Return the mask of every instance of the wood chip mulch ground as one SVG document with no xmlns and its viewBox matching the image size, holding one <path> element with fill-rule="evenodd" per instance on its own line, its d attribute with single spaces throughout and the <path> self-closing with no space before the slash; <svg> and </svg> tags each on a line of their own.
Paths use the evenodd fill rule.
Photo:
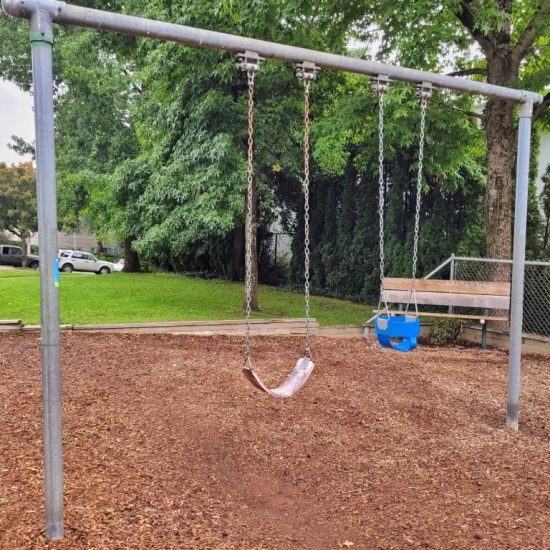
<svg viewBox="0 0 550 550">
<path fill-rule="evenodd" d="M 156 335 L 67 334 L 63 335 L 64 426 L 66 537 L 62 542 L 46 543 L 43 528 L 42 438 L 38 334 L 1 334 L 0 339 L 0 543 L 2 549 L 58 548 L 63 549 L 377 549 L 429 548 L 434 549 L 550 549 L 550 360 L 531 356 L 524 360 L 520 432 L 514 433 L 504 428 L 508 355 L 500 351 L 481 351 L 475 348 L 423 348 L 408 354 L 384 351 L 362 340 L 314 339 L 316 369 L 306 387 L 292 400 L 276 401 L 255 390 L 241 375 L 242 338 Z M 302 353 L 303 340 L 291 337 L 254 338 L 254 364 L 270 383 L 281 380 Z"/>
</svg>

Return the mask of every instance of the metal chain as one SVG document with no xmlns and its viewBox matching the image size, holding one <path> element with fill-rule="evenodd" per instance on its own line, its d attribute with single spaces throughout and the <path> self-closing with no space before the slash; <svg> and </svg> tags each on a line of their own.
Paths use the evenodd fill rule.
<svg viewBox="0 0 550 550">
<path fill-rule="evenodd" d="M 304 291 L 306 325 L 306 340 L 305 347 L 306 357 L 311 357 L 310 317 L 310 213 L 309 198 L 310 176 L 310 170 L 309 157 L 310 153 L 309 134 L 310 125 L 309 112 L 309 97 L 311 80 L 303 78 L 304 90 L 304 175 L 303 182 L 304 204 Z"/>
<path fill-rule="evenodd" d="M 385 92 L 380 90 L 379 95 L 379 127 L 378 131 L 379 145 L 379 153 L 378 157 L 379 169 L 379 202 L 378 206 L 379 222 L 379 235 L 380 249 L 379 254 L 380 264 L 381 292 L 383 288 L 383 280 L 385 268 L 385 252 L 384 217 L 384 209 L 385 201 L 384 192 L 385 188 L 384 173 L 384 106 Z"/>
<path fill-rule="evenodd" d="M 246 249 L 245 274 L 245 315 L 246 319 L 244 368 L 252 370 L 251 357 L 251 348 L 250 327 L 252 288 L 252 238 L 253 210 L 254 206 L 253 195 L 254 171 L 254 95 L 255 74 L 259 67 L 259 62 L 258 65 L 251 64 L 240 66 L 247 73 L 248 93 L 248 133 L 247 166 L 247 208 L 245 225 L 246 229 L 246 235 L 245 239 Z"/>
<path fill-rule="evenodd" d="M 388 88 L 389 79 L 384 76 L 379 76 L 374 82 L 374 88 L 379 97 L 378 135 L 379 143 L 378 161 L 379 177 L 379 199 L 378 204 L 379 226 L 379 254 L 380 276 L 380 285 L 379 304 L 378 309 L 380 309 L 381 302 L 384 295 L 384 289 L 383 282 L 385 270 L 385 245 L 384 222 L 384 216 L 385 198 L 384 193 L 386 187 L 384 165 L 384 117 L 385 95 Z M 388 305 L 384 296 L 385 309 L 388 311 Z"/>
<path fill-rule="evenodd" d="M 419 147 L 416 194 L 415 223 L 414 230 L 413 253 L 411 300 L 414 296 L 415 309 L 418 316 L 418 308 L 416 298 L 416 283 L 418 255 L 418 248 L 420 221 L 421 198 L 422 192 L 423 169 L 425 136 L 425 125 L 427 105 L 428 100 L 431 96 L 432 90 L 431 84 L 423 84 L 420 89 L 421 107 L 420 128 Z M 408 311 L 411 299 L 406 309 Z"/>
<path fill-rule="evenodd" d="M 310 206 L 309 202 L 310 186 L 310 84 L 316 77 L 320 69 L 313 63 L 305 61 L 296 65 L 296 76 L 303 81 L 304 89 L 304 170 L 303 184 L 304 204 L 304 299 L 306 323 L 306 332 L 305 351 L 306 357 L 312 358 L 311 345 L 311 321 L 310 298 Z"/>
</svg>

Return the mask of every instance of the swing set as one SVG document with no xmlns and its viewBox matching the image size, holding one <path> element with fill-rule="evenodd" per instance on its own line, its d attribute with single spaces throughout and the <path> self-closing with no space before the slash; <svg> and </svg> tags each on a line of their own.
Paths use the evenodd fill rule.
<svg viewBox="0 0 550 550">
<path fill-rule="evenodd" d="M 425 82 L 420 85 L 419 90 L 421 102 L 420 132 L 417 175 L 415 217 L 413 247 L 412 278 L 409 298 L 403 315 L 390 314 L 384 287 L 385 259 L 384 194 L 385 183 L 384 170 L 384 105 L 385 95 L 389 86 L 389 78 L 380 75 L 374 82 L 374 88 L 379 96 L 379 124 L 378 128 L 379 146 L 378 164 L 379 178 L 379 194 L 378 207 L 379 219 L 380 273 L 380 295 L 375 324 L 375 331 L 379 344 L 385 348 L 391 348 L 397 351 L 406 352 L 416 348 L 421 329 L 416 292 L 416 282 L 422 184 L 425 135 L 425 127 L 427 103 L 432 94 L 432 84 Z M 408 314 L 410 304 L 414 304 L 415 314 Z M 380 313 L 382 300 L 385 307 L 384 312 Z"/>
<path fill-rule="evenodd" d="M 237 67 L 246 72 L 248 87 L 248 138 L 247 161 L 247 188 L 246 231 L 245 294 L 245 312 L 246 318 L 244 364 L 243 371 L 246 377 L 254 386 L 275 398 L 287 398 L 293 396 L 307 381 L 315 366 L 311 354 L 310 319 L 310 272 L 309 187 L 310 180 L 309 159 L 309 102 L 310 86 L 320 69 L 313 63 L 303 62 L 296 65 L 296 76 L 304 84 L 304 174 L 303 183 L 304 205 L 304 281 L 305 316 L 306 322 L 305 355 L 298 360 L 294 368 L 284 382 L 277 387 L 271 389 L 263 383 L 260 377 L 252 368 L 250 325 L 252 284 L 251 280 L 253 212 L 254 148 L 254 90 L 255 76 L 263 60 L 255 52 L 245 52 L 237 56 Z"/>
<path fill-rule="evenodd" d="M 309 323 L 309 187 L 309 86 L 318 69 L 340 70 L 378 78 L 378 82 L 393 79 L 421 85 L 425 95 L 427 85 L 507 100 L 519 103 L 519 121 L 511 299 L 510 344 L 508 380 L 507 425 L 513 429 L 518 429 L 521 361 L 524 269 L 526 236 L 531 123 L 534 104 L 542 102 L 542 96 L 536 93 L 478 82 L 466 79 L 270 42 L 73 5 L 57 0 L 2 0 L 2 8 L 8 15 L 30 20 L 36 140 L 37 202 L 39 226 L 41 309 L 41 341 L 42 353 L 46 538 L 50 540 L 62 539 L 64 532 L 62 427 L 61 416 L 62 407 L 60 353 L 59 295 L 55 280 L 55 264 L 57 256 L 57 221 L 52 54 L 55 23 L 175 42 L 192 46 L 223 50 L 240 55 L 239 63 L 247 75 L 249 86 L 249 137 L 248 146 L 247 231 L 251 231 L 251 185 L 253 174 L 253 93 L 254 77 L 262 57 L 298 64 L 298 75 L 304 82 L 305 104 L 304 155 L 305 261 L 306 349 L 286 381 L 276 388 L 269 389 L 252 369 L 250 341 L 250 302 L 251 276 L 248 268 L 246 273 L 247 326 L 244 370 L 247 377 L 256 387 L 276 397 L 287 397 L 295 393 L 304 384 L 314 367 L 311 353 Z M 421 281 L 416 281 L 416 261 L 413 261 L 413 277 L 407 305 L 414 304 L 416 313 L 397 319 L 387 307 L 389 292 L 383 274 L 383 196 L 379 200 L 381 224 L 381 299 L 386 306 L 376 322 L 380 344 L 405 351 L 414 347 L 419 329 L 416 290 Z M 379 90 L 381 100 L 380 119 L 383 123 L 383 90 Z M 418 191 L 415 224 L 417 229 L 420 195 Z M 421 184 L 422 166 L 420 161 L 417 184 Z M 422 114 L 424 118 L 426 98 L 421 97 Z M 383 134 L 379 148 L 383 162 Z M 383 169 L 378 176 L 383 183 Z M 415 251 L 418 237 L 415 228 Z M 397 337 L 402 344 L 392 342 Z M 246 250 L 249 260 L 252 251 Z"/>
</svg>

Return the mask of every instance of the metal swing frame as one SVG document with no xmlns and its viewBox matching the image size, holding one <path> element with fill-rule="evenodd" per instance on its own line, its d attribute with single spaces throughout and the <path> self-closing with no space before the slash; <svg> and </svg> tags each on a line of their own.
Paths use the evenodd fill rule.
<svg viewBox="0 0 550 550">
<path fill-rule="evenodd" d="M 62 539 L 64 531 L 63 512 L 62 405 L 60 359 L 59 290 L 55 285 L 55 259 L 57 255 L 57 221 L 52 57 L 54 31 L 53 24 L 71 25 L 228 51 L 234 53 L 250 51 L 264 57 L 294 63 L 311 62 L 323 69 L 341 70 L 371 76 L 384 75 L 390 78 L 417 84 L 427 82 L 437 87 L 509 100 L 519 104 L 519 134 L 518 139 L 514 227 L 509 364 L 508 369 L 507 426 L 517 431 L 520 401 L 524 268 L 526 238 L 530 141 L 533 106 L 543 101 L 538 93 L 477 82 L 467 79 L 402 67 L 239 36 L 77 6 L 54 0 L 2 0 L 2 7 L 8 15 L 30 20 L 36 139 L 37 199 L 40 253 L 41 330 L 44 436 L 46 538 L 52 540 Z"/>
</svg>

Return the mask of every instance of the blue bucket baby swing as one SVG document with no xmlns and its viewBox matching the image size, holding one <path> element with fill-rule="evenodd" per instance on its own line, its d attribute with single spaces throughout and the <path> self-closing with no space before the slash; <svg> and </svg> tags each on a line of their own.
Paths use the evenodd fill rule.
<svg viewBox="0 0 550 550">
<path fill-rule="evenodd" d="M 379 95 L 379 203 L 378 207 L 379 215 L 380 249 L 380 273 L 381 279 L 380 296 L 377 314 L 374 320 L 374 329 L 379 345 L 384 348 L 389 348 L 401 352 L 411 351 L 416 348 L 421 329 L 416 296 L 416 278 L 421 196 L 423 161 L 425 137 L 425 122 L 427 101 L 431 95 L 431 84 L 424 83 L 419 88 L 421 103 L 420 134 L 416 194 L 415 226 L 414 231 L 412 277 L 411 290 L 408 302 L 403 314 L 390 314 L 384 290 L 384 274 L 385 270 L 384 245 L 384 208 L 385 200 L 384 195 L 385 189 L 384 166 L 384 99 L 390 80 L 385 76 L 379 76 L 374 83 L 374 87 Z M 409 308 L 414 303 L 414 314 L 409 312 Z M 384 308 L 380 309 L 383 301 Z"/>
</svg>

